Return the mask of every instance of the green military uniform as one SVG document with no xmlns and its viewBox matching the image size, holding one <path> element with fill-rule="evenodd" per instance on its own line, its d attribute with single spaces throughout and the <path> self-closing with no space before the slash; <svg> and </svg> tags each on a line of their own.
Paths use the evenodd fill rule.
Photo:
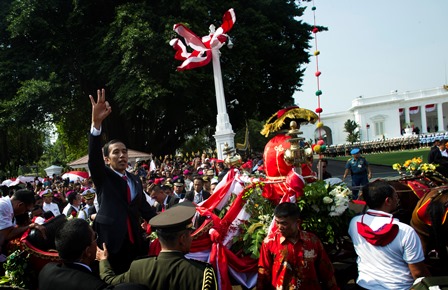
<svg viewBox="0 0 448 290">
<path fill-rule="evenodd" d="M 207 290 L 209 289 L 214 290 L 218 289 L 216 276 L 211 265 L 207 263 L 185 258 L 184 253 L 174 248 L 164 248 L 162 243 L 162 250 L 157 257 L 149 257 L 142 259 L 133 261 L 128 271 L 119 275 L 115 275 L 108 260 L 100 260 L 100 276 L 106 283 L 115 285 L 124 282 L 131 282 L 141 284 L 153 289 L 174 289 L 172 290 L 192 289 L 197 290 L 202 289 Z M 196 211 L 194 206 L 191 203 L 183 202 L 172 207 L 153 218 L 149 222 L 153 230 L 156 230 L 159 235 L 165 235 L 166 239 L 177 232 L 181 232 L 187 230 L 193 230 L 192 218 Z"/>
<path fill-rule="evenodd" d="M 184 257 L 182 252 L 161 252 L 158 257 L 150 257 L 133 261 L 128 271 L 116 277 L 108 261 L 106 260 L 100 262 L 100 276 L 107 284 L 118 284 L 124 282 L 132 282 L 141 284 L 153 289 L 171 289 L 175 290 L 190 289 L 218 289 L 217 282 L 213 268 L 209 264 L 202 262 L 188 259 Z"/>
</svg>

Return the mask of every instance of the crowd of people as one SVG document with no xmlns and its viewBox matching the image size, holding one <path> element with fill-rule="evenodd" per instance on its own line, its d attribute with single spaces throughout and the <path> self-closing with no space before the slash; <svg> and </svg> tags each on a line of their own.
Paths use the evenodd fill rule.
<svg viewBox="0 0 448 290">
<path fill-rule="evenodd" d="M 190 251 L 194 226 L 192 219 L 196 211 L 195 206 L 204 202 L 214 193 L 215 187 L 228 171 L 225 164 L 204 155 L 190 164 L 167 158 L 152 170 L 147 162 L 137 162 L 134 168 L 130 169 L 126 144 L 119 140 L 112 140 L 101 147 L 102 123 L 112 111 L 106 99 L 104 90 L 98 90 L 96 100 L 91 95 L 92 111 L 92 123 L 89 140 L 89 169 L 92 177 L 81 182 L 66 182 L 56 175 L 42 183 L 28 184 L 27 188 L 15 191 L 0 200 L 0 246 L 4 246 L 8 240 L 19 237 L 28 230 L 35 229 L 45 234 L 45 222 L 60 215 L 65 215 L 68 220 L 56 234 L 55 245 L 62 263 L 48 263 L 39 274 L 39 289 L 218 289 L 218 280 L 213 267 L 205 262 L 189 260 L 184 255 Z M 352 157 L 347 163 L 344 178 L 350 173 L 355 186 L 363 186 L 363 195 L 370 209 L 366 214 L 355 217 L 350 224 L 349 232 L 359 258 L 359 276 L 357 282 L 361 289 L 400 289 L 409 288 L 415 278 L 431 275 L 422 263 L 424 258 L 418 238 L 412 229 L 395 220 L 391 215 L 398 205 L 397 195 L 389 185 L 381 183 L 368 183 L 371 173 L 368 163 L 360 154 L 360 148 L 351 148 Z M 333 267 L 319 237 L 300 229 L 301 215 L 298 207 L 294 203 L 282 202 L 274 210 L 275 230 L 262 243 L 258 265 L 257 289 L 338 289 Z M 147 257 L 149 249 L 148 236 L 152 232 L 157 233 L 161 249 L 157 257 Z M 379 259 L 391 267 L 390 272 L 401 278 L 390 281 L 386 279 Z M 254 160 L 241 166 L 251 172 L 262 169 L 262 162 Z M 315 180 L 317 176 L 311 169 L 312 157 L 302 167 L 307 177 Z M 324 171 L 328 162 L 322 161 L 319 165 Z M 440 158 L 439 152 L 434 151 L 434 158 Z M 390 245 L 387 250 L 382 249 L 385 245 Z"/>
</svg>

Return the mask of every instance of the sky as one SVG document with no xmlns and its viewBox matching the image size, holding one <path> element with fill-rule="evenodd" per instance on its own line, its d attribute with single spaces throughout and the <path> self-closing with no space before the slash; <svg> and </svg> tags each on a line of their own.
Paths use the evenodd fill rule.
<svg viewBox="0 0 448 290">
<path fill-rule="evenodd" d="M 448 0 L 378 0 L 374 1 L 358 0 L 314 0 L 316 24 L 328 27 L 328 31 L 317 33 L 317 45 L 320 52 L 318 62 L 321 73 L 320 80 L 322 114 L 347 111 L 351 106 L 351 101 L 359 96 L 370 97 L 385 95 L 395 90 L 400 92 L 421 90 L 435 88 L 447 84 L 448 62 Z M 319 101 L 315 95 L 317 88 L 315 56 L 306 67 L 301 91 L 295 93 L 294 97 L 297 105 L 314 111 Z M 313 24 L 312 2 L 303 2 L 307 8 L 302 18 L 305 22 Z M 310 55 L 316 50 L 313 38 L 311 42 Z"/>
</svg>

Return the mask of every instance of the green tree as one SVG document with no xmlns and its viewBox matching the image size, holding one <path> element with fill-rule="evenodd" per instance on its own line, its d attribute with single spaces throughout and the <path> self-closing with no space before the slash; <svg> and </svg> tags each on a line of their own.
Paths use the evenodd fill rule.
<svg viewBox="0 0 448 290">
<path fill-rule="evenodd" d="M 300 88 L 304 71 L 303 66 L 309 59 L 308 53 L 311 27 L 300 19 L 305 9 L 300 1 L 207 1 L 203 0 L 175 1 L 159 0 L 155 1 L 55 0 L 42 1 L 24 0 L 5 0 L 0 2 L 0 130 L 6 130 L 11 122 L 27 126 L 54 123 L 65 148 L 66 158 L 77 158 L 87 153 L 87 139 L 90 121 L 90 103 L 87 96 L 95 93 L 97 88 L 105 87 L 114 112 L 104 125 L 105 139 L 120 138 L 131 148 L 160 155 L 173 152 L 189 138 L 208 128 L 216 126 L 216 104 L 211 64 L 197 69 L 181 72 L 174 70 L 180 63 L 174 59 L 174 51 L 169 45 L 170 39 L 178 36 L 171 30 L 175 23 L 183 22 L 199 36 L 207 35 L 209 24 L 221 25 L 223 12 L 232 7 L 236 10 L 237 22 L 229 33 L 234 44 L 234 49 L 221 48 L 221 57 L 224 87 L 227 100 L 238 98 L 240 105 L 228 113 L 235 132 L 244 127 L 246 119 L 263 120 L 280 108 L 293 102 L 292 94 Z"/>
<path fill-rule="evenodd" d="M 348 134 L 346 140 L 346 141 L 352 143 L 361 141 L 360 140 L 360 138 L 359 125 L 353 120 L 348 119 L 344 124 L 344 132 L 347 132 Z"/>
</svg>

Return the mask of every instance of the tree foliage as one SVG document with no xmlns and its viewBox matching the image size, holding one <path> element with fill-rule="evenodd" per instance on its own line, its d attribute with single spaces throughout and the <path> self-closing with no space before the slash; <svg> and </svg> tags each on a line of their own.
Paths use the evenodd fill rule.
<svg viewBox="0 0 448 290">
<path fill-rule="evenodd" d="M 174 24 L 182 22 L 199 36 L 207 35 L 209 24 L 220 25 L 225 11 L 233 6 L 238 19 L 230 33 L 234 46 L 232 50 L 221 48 L 221 62 L 226 100 L 237 98 L 241 104 L 229 113 L 233 128 L 237 131 L 244 128 L 246 119 L 263 120 L 280 108 L 293 103 L 292 95 L 301 85 L 304 65 L 310 59 L 307 51 L 311 27 L 300 20 L 305 8 L 297 1 L 274 0 L 268 1 L 196 1 L 90 0 L 61 1 L 3 0 L 0 4 L 0 131 L 6 132 L 11 124 L 35 130 L 50 122 L 56 124 L 67 158 L 76 158 L 87 153 L 87 140 L 91 110 L 88 94 L 96 95 L 96 89 L 105 87 L 114 112 L 102 126 L 107 139 L 118 138 L 126 142 L 129 148 L 159 154 L 172 153 L 190 137 L 216 125 L 216 105 L 212 65 L 182 72 L 174 70 L 181 64 L 174 59 L 174 51 L 169 45 L 170 39 L 177 37 L 172 28 Z"/>
<path fill-rule="evenodd" d="M 347 132 L 348 134 L 346 140 L 346 141 L 352 143 L 361 141 L 360 140 L 360 138 L 359 125 L 353 120 L 348 119 L 344 124 L 344 132 Z"/>
</svg>

